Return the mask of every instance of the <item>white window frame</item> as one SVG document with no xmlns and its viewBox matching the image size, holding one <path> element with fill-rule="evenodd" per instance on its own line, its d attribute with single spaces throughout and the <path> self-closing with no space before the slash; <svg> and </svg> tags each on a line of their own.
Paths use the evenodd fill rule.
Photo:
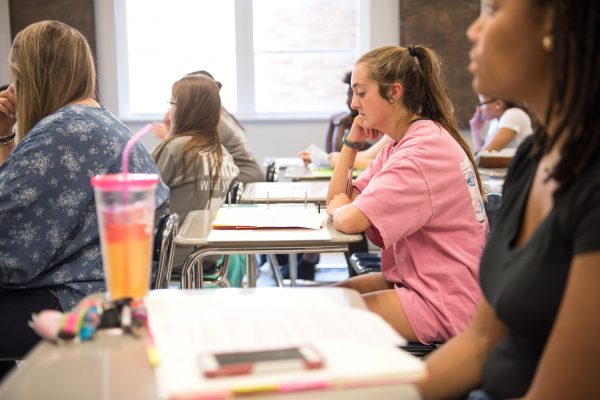
<svg viewBox="0 0 600 400">
<path fill-rule="evenodd" d="M 131 114 L 128 109 L 128 78 L 125 17 L 125 4 L 123 0 L 103 0 L 95 2 L 99 85 L 101 102 L 121 119 L 125 121 L 148 121 L 160 119 L 162 115 L 150 114 Z M 270 114 L 254 112 L 254 79 L 252 39 L 252 0 L 235 0 L 236 36 L 236 58 L 238 65 L 244 65 L 244 68 L 236 68 L 238 107 L 236 114 L 241 121 L 318 121 L 327 119 L 330 113 L 320 114 L 290 114 L 278 113 Z M 374 30 L 381 22 L 381 18 L 386 11 L 381 7 L 399 0 L 359 0 L 359 52 L 363 53 L 369 50 L 372 45 L 398 44 L 399 30 L 399 18 L 394 18 L 384 32 Z"/>
</svg>

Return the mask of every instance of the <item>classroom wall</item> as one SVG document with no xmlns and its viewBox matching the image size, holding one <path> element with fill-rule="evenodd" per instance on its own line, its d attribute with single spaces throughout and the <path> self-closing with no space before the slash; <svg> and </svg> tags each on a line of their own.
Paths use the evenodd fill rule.
<svg viewBox="0 0 600 400">
<path fill-rule="evenodd" d="M 313 119 L 309 120 L 241 120 L 246 129 L 247 139 L 257 158 L 261 162 L 267 157 L 280 156 L 284 157 L 297 155 L 299 151 L 313 143 L 324 148 L 324 139 L 328 124 L 328 119 Z M 388 44 L 399 44 L 399 25 L 400 5 L 398 0 L 371 0 L 371 9 L 361 10 L 363 15 L 368 14 L 368 24 L 371 31 L 371 39 L 369 43 L 361 43 L 365 50 L 375 47 Z M 111 70 L 115 60 L 110 59 L 111 55 L 104 57 L 103 49 L 109 49 L 116 42 L 115 38 L 104 35 L 97 35 L 97 45 L 100 58 L 98 63 L 100 79 L 104 76 L 114 80 L 118 79 Z M 110 26 L 111 11 L 96 4 L 96 17 L 98 22 L 105 26 Z M 153 148 L 159 143 L 156 139 L 148 135 L 143 140 L 145 145 L 149 148 Z M 144 122 L 125 121 L 130 128 L 135 131 L 143 126 Z M 340 93 L 340 111 L 345 111 L 345 93 Z M 101 87 L 101 93 L 107 94 L 114 89 Z M 112 97 L 117 96 L 113 92 Z"/>
<path fill-rule="evenodd" d="M 259 160 L 272 156 L 294 156 L 300 151 L 312 143 L 324 148 L 324 140 L 329 120 L 317 120 L 315 121 L 292 121 L 288 122 L 278 121 L 244 121 L 247 133 L 248 140 Z M 371 0 L 371 6 L 369 18 L 371 33 L 371 42 L 367 44 L 368 49 L 389 44 L 399 44 L 399 10 L 400 6 L 398 0 Z M 345 111 L 345 93 L 340 93 L 340 111 Z"/>
<path fill-rule="evenodd" d="M 115 98 L 116 94 L 111 92 L 110 87 L 103 85 L 103 81 L 117 78 L 106 72 L 109 66 L 115 62 L 111 46 L 115 46 L 116 41 L 113 34 L 96 34 L 94 43 L 94 35 L 88 32 L 98 32 L 98 25 L 110 28 L 111 10 L 105 7 L 107 0 L 101 0 L 103 4 L 98 1 L 58 0 L 50 2 L 43 0 L 10 0 L 11 5 L 9 9 L 9 0 L 0 0 L 0 59 L 6 60 L 10 49 L 11 35 L 10 25 L 17 29 L 36 20 L 50 17 L 72 24 L 86 33 L 97 53 L 100 99 L 110 110 L 114 106 L 108 98 Z M 328 120 L 316 120 L 270 121 L 242 121 L 246 127 L 248 140 L 260 161 L 269 156 L 292 156 L 312 143 L 322 146 Z M 368 20 L 372 31 L 370 43 L 363 43 L 365 49 L 386 44 L 399 44 L 399 0 L 372 0 L 370 9 L 361 11 L 369 16 Z M 0 82 L 8 82 L 10 78 L 6 62 L 0 62 Z M 74 9 L 80 10 L 75 14 L 95 15 L 96 22 L 71 15 Z M 157 144 L 156 140 L 149 136 L 143 139 L 147 147 L 151 149 Z M 144 123 L 124 121 L 134 131 L 141 127 Z M 343 92 L 340 96 L 340 111 L 345 110 L 345 98 Z M 13 15 L 14 19 L 19 21 L 10 21 L 9 15 Z"/>
<path fill-rule="evenodd" d="M 450 90 L 463 126 L 472 110 L 474 96 L 470 88 L 470 78 L 466 70 L 468 43 L 464 34 L 468 22 L 475 17 L 479 6 L 479 0 L 457 0 L 453 2 L 444 2 L 433 0 L 371 0 L 370 9 L 360 11 L 368 15 L 371 32 L 371 42 L 362 44 L 366 49 L 388 44 L 399 44 L 402 37 L 402 44 L 415 43 L 427 44 L 438 50 L 451 70 L 448 74 Z M 98 34 L 98 26 L 110 28 L 111 13 L 99 5 L 113 0 L 54 0 L 50 2 L 43 0 L 0 0 L 0 82 L 10 82 L 7 60 L 11 41 L 11 20 L 9 16 L 17 12 L 20 24 L 50 17 L 78 25 L 79 30 L 87 31 L 87 37 L 93 38 L 95 32 L 95 42 L 91 45 L 96 49 L 101 100 L 110 110 L 112 105 L 105 99 L 117 96 L 102 82 L 116 78 L 106 73 L 106 66 L 115 63 L 114 56 L 104 56 L 113 53 L 112 48 L 116 43 L 114 32 Z M 292 156 L 312 143 L 322 146 L 328 121 L 324 120 L 242 121 L 246 127 L 248 140 L 259 160 L 272 156 Z M 83 6 L 84 10 L 75 14 L 94 15 L 95 21 L 84 18 L 72 19 L 72 10 Z M 149 149 L 155 148 L 157 141 L 148 135 L 143 141 Z M 133 131 L 138 129 L 145 123 L 124 121 Z M 340 112 L 345 108 L 345 99 L 342 93 L 340 99 Z M 16 5 L 12 10 L 8 3 Z"/>
<path fill-rule="evenodd" d="M 16 34 L 24 28 L 34 22 L 42 20 L 59 20 L 77 29 L 85 36 L 89 43 L 93 54 L 96 55 L 95 45 L 96 46 L 94 11 L 94 0 L 54 0 L 50 1 L 46 0 L 9 0 L 10 20 L 11 38 L 13 39 Z M 65 10 L 70 11 L 65 14 Z"/>
<path fill-rule="evenodd" d="M 400 31 L 401 45 L 420 44 L 431 48 L 437 52 L 441 58 L 444 66 L 449 95 L 455 107 L 456 116 L 460 126 L 468 128 L 468 121 L 473 114 L 476 101 L 476 96 L 472 89 L 472 77 L 467 68 L 469 61 L 468 55 L 471 45 L 466 36 L 466 30 L 479 14 L 480 4 L 479 0 L 455 0 L 451 1 L 429 0 L 400 0 Z"/>
<path fill-rule="evenodd" d="M 0 0 L 0 84 L 7 84 L 10 80 L 10 74 L 7 60 L 11 45 L 10 30 L 10 26 L 9 9 L 8 0 Z"/>
</svg>

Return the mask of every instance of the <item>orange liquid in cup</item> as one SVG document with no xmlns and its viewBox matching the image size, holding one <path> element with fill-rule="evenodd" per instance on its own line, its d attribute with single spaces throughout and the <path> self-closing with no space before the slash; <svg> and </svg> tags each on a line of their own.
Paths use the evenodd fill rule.
<svg viewBox="0 0 600 400">
<path fill-rule="evenodd" d="M 140 298 L 146 295 L 149 289 L 151 261 L 152 231 L 143 223 L 124 223 L 113 221 L 104 225 L 105 241 L 103 250 L 105 254 L 104 258 L 106 279 L 111 299 L 115 300 L 128 297 L 133 298 Z"/>
<path fill-rule="evenodd" d="M 124 174 L 95 175 L 91 179 L 91 184 L 94 188 L 100 236 L 105 281 L 111 300 L 127 298 L 141 298 L 149 292 L 152 263 L 152 247 L 154 235 L 155 191 L 160 178 L 155 174 Z M 127 147 L 123 155 L 124 161 L 129 156 Z M 125 172 L 128 163 L 124 162 Z"/>
</svg>

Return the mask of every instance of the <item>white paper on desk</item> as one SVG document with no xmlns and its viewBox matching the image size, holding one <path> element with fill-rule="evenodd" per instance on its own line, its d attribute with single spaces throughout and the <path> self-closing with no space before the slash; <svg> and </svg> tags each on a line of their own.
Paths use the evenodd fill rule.
<svg viewBox="0 0 600 400">
<path fill-rule="evenodd" d="M 239 242 L 243 243 L 254 242 L 271 242 L 316 241 L 331 241 L 331 236 L 326 227 L 317 230 L 300 228 L 292 229 L 253 229 L 231 230 L 222 230 L 212 229 L 207 238 L 207 243 L 226 242 Z"/>
<path fill-rule="evenodd" d="M 295 157 L 291 158 L 292 157 L 288 158 L 276 158 L 275 161 L 277 167 L 288 168 L 286 167 L 295 166 L 302 166 L 304 165 L 304 161 L 299 157 Z"/>
<path fill-rule="evenodd" d="M 488 177 L 497 178 L 505 178 L 507 174 L 507 168 L 494 168 L 496 169 L 478 167 L 478 170 L 482 178 Z"/>
<path fill-rule="evenodd" d="M 322 226 L 323 218 L 318 212 L 317 207 L 313 204 L 273 204 L 269 205 L 265 204 L 257 204 L 255 205 L 247 205 L 225 206 L 220 208 L 217 212 L 216 216 L 211 225 L 213 229 L 242 228 L 304 228 L 318 230 Z"/>
<path fill-rule="evenodd" d="M 281 291 L 279 296 L 258 296 L 250 294 L 218 295 L 189 294 L 171 298 L 149 297 L 146 302 L 150 325 L 160 360 L 156 375 L 160 398 L 168 398 L 178 394 L 225 392 L 237 387 L 320 381 L 336 381 L 357 384 L 379 383 L 383 380 L 391 380 L 395 383 L 413 381 L 424 374 L 424 363 L 395 347 L 406 342 L 380 316 L 364 310 L 339 306 L 323 295 L 299 291 Z M 313 345 L 325 358 L 325 367 L 317 370 L 272 373 L 213 379 L 204 378 L 196 362 L 196 355 L 204 353 L 246 351 L 298 346 L 304 344 Z"/>
<path fill-rule="evenodd" d="M 331 163 L 329 162 L 328 155 L 324 150 L 313 144 L 311 144 L 307 150 L 310 154 L 312 164 L 318 167 L 329 168 L 331 167 Z"/>
<path fill-rule="evenodd" d="M 498 151 L 499 150 L 481 150 L 478 154 L 479 157 L 504 157 L 511 158 L 515 156 L 516 152 L 516 148 L 505 148 Z"/>
</svg>

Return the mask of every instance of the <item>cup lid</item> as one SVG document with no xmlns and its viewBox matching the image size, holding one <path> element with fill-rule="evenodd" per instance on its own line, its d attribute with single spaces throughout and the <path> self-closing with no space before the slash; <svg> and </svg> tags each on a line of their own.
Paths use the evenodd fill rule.
<svg viewBox="0 0 600 400">
<path fill-rule="evenodd" d="M 91 185 L 96 188 L 109 191 L 128 190 L 142 190 L 150 188 L 157 185 L 159 181 L 159 176 L 156 174 L 148 174 L 134 173 L 124 174 L 118 173 L 120 174 L 108 174 L 92 176 L 91 179 Z"/>
</svg>

